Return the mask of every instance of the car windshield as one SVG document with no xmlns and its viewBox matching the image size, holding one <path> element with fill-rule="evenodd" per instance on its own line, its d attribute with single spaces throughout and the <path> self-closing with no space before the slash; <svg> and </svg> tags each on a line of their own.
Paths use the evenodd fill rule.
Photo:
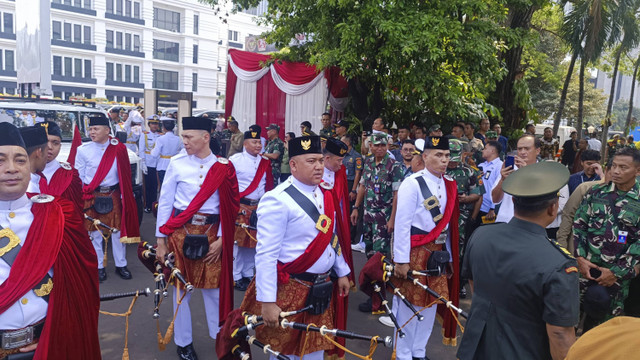
<svg viewBox="0 0 640 360">
<path fill-rule="evenodd" d="M 71 141 L 73 136 L 73 124 L 75 123 L 80 126 L 80 132 L 84 140 L 88 140 L 88 121 L 90 112 L 81 112 L 74 109 L 49 109 L 45 110 L 35 109 L 21 109 L 18 107 L 12 107 L 11 104 L 2 104 L 0 108 L 0 122 L 10 122 L 19 127 L 33 126 L 36 123 L 46 121 L 56 122 L 61 130 L 63 141 Z"/>
</svg>

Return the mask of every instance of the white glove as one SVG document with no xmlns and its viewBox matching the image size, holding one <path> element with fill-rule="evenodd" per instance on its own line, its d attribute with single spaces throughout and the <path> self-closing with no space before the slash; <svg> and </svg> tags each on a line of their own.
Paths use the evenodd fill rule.
<svg viewBox="0 0 640 360">
<path fill-rule="evenodd" d="M 148 174 L 148 170 L 146 165 L 144 161 L 142 160 L 140 161 L 141 169 L 144 175 L 147 175 Z"/>
</svg>

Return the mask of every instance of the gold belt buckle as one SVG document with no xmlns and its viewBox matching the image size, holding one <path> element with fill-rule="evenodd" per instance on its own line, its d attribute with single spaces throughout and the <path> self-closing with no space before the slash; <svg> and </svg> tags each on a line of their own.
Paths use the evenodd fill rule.
<svg viewBox="0 0 640 360">
<path fill-rule="evenodd" d="M 34 338 L 34 326 L 28 326 L 28 327 L 21 329 L 13 331 L 5 331 L 2 335 L 2 349 L 7 350 L 12 350 L 18 348 L 20 348 L 32 343 Z"/>
<path fill-rule="evenodd" d="M 321 214 L 316 224 L 316 229 L 320 231 L 325 234 L 326 234 L 331 226 L 331 219 L 327 216 L 325 214 Z"/>
<path fill-rule="evenodd" d="M 433 195 L 432 196 L 428 198 L 423 201 L 423 206 L 424 206 L 426 210 L 430 210 L 436 207 L 437 206 L 439 206 L 439 202 L 437 198 Z"/>
<path fill-rule="evenodd" d="M 204 225 L 206 224 L 207 216 L 203 215 L 196 214 L 192 217 L 191 222 L 191 224 L 194 225 Z"/>
</svg>

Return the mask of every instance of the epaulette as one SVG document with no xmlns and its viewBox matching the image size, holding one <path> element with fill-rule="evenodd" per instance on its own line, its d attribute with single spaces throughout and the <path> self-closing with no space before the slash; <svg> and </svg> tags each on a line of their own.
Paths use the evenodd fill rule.
<svg viewBox="0 0 640 360">
<path fill-rule="evenodd" d="M 43 194 L 40 194 L 33 196 L 29 199 L 34 203 L 45 203 L 52 202 L 54 199 L 54 197 L 50 195 Z"/>
<path fill-rule="evenodd" d="M 563 247 L 556 241 L 552 239 L 548 239 L 551 244 L 568 259 L 570 259 L 574 260 L 575 258 L 567 249 Z"/>
<path fill-rule="evenodd" d="M 61 161 L 59 163 L 61 167 L 62 168 L 66 170 L 72 170 L 72 167 L 70 163 Z"/>
<path fill-rule="evenodd" d="M 229 162 L 230 161 L 226 158 L 222 157 L 218 157 L 217 160 L 219 162 L 224 165 L 227 165 Z"/>
</svg>

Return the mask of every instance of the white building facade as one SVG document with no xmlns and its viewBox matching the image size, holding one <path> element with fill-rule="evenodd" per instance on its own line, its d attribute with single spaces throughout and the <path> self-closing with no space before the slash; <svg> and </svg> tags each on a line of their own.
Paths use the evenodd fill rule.
<svg viewBox="0 0 640 360">
<path fill-rule="evenodd" d="M 51 55 L 52 95 L 64 99 L 74 96 L 89 98 L 105 98 L 110 101 L 142 103 L 144 88 L 193 92 L 194 108 L 222 109 L 226 80 L 227 52 L 229 48 L 244 49 L 246 37 L 263 33 L 267 28 L 255 24 L 255 16 L 266 11 L 266 0 L 258 7 L 235 13 L 229 9 L 216 14 L 212 8 L 194 0 L 51 0 Z M 0 0 L 0 93 L 16 94 L 16 70 L 15 1 Z M 159 105 L 171 106 L 159 100 Z"/>
</svg>

